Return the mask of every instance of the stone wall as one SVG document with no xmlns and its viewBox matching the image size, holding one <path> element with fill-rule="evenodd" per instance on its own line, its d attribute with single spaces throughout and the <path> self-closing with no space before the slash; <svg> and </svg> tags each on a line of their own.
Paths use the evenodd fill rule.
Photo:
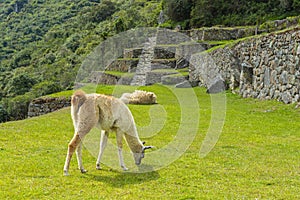
<svg viewBox="0 0 300 200">
<path fill-rule="evenodd" d="M 192 65 L 190 68 L 190 81 L 199 81 L 207 87 L 215 76 L 220 75 L 228 87 L 234 90 L 238 87 L 238 92 L 244 97 L 250 97 L 262 99 L 275 99 L 287 103 L 294 103 L 300 101 L 299 93 L 300 89 L 300 28 L 295 28 L 292 30 L 274 34 L 270 34 L 241 41 L 233 46 L 218 49 L 205 54 L 197 54 L 192 56 L 191 61 Z"/>
<path fill-rule="evenodd" d="M 70 98 L 62 97 L 55 97 L 57 98 L 51 97 L 42 97 L 40 98 L 35 99 L 29 104 L 28 113 L 28 117 L 33 117 L 43 115 L 60 109 L 66 107 L 71 106 Z"/>
<path fill-rule="evenodd" d="M 238 44 L 235 48 L 243 53 L 239 53 L 239 60 L 241 60 L 242 71 L 240 85 L 240 92 L 243 97 L 252 97 L 262 99 L 276 99 L 284 102 L 285 103 L 294 103 L 299 101 L 300 81 L 300 65 L 299 61 L 300 57 L 300 30 L 290 31 L 279 34 L 273 34 L 257 39 L 252 39 L 248 42 Z M 252 74 L 250 78 L 246 77 Z"/>
<path fill-rule="evenodd" d="M 180 32 L 184 33 L 194 40 L 197 41 L 215 41 L 230 40 L 234 40 L 250 36 L 261 33 L 256 31 L 256 27 L 243 28 L 235 27 L 237 28 L 219 27 L 205 27 L 203 28 L 197 29 L 193 29 L 186 31 L 182 31 Z"/>
</svg>

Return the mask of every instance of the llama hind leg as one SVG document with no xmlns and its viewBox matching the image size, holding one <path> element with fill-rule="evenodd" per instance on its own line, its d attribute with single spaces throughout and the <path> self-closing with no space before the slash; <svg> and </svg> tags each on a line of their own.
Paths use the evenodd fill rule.
<svg viewBox="0 0 300 200">
<path fill-rule="evenodd" d="M 83 138 L 81 138 L 81 140 L 79 144 L 78 145 L 77 150 L 76 148 L 76 153 L 78 164 L 78 168 L 80 169 L 81 173 L 85 173 L 88 171 L 84 169 L 82 162 L 82 146 Z"/>
<path fill-rule="evenodd" d="M 125 171 L 129 170 L 128 169 L 125 165 L 123 156 L 122 149 L 123 144 L 122 143 L 123 137 L 123 133 L 119 130 L 118 129 L 116 136 L 117 140 L 118 152 L 119 160 L 121 168 Z"/>
<path fill-rule="evenodd" d="M 65 163 L 64 168 L 64 175 L 69 175 L 68 172 L 70 164 L 71 159 L 74 152 L 78 145 L 81 141 L 79 135 L 75 133 L 75 134 L 70 142 L 68 146 L 68 150 Z"/>
<path fill-rule="evenodd" d="M 109 133 L 107 131 L 103 131 L 102 129 L 101 133 L 100 142 L 100 147 L 98 157 L 96 164 L 96 169 L 99 170 L 101 169 L 100 162 L 105 148 L 107 143 Z"/>
<path fill-rule="evenodd" d="M 81 168 L 81 172 L 85 172 L 85 171 L 82 166 L 82 161 L 81 156 L 82 158 L 81 152 L 82 146 L 81 142 L 85 135 L 90 131 L 94 124 L 88 124 L 88 127 L 87 124 L 82 123 L 81 127 L 80 124 L 78 127 L 80 128 L 75 128 L 75 133 L 73 137 L 68 146 L 68 151 L 64 167 L 64 174 L 67 175 L 68 175 L 68 171 L 71 159 L 74 152 L 76 150 L 77 159 L 79 167 Z"/>
</svg>

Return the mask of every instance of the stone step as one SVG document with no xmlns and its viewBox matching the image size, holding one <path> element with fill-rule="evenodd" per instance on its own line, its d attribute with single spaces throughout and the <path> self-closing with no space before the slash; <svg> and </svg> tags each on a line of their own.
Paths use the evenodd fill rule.
<svg viewBox="0 0 300 200">
<path fill-rule="evenodd" d="M 161 80 L 162 84 L 167 85 L 175 85 L 179 83 L 181 83 L 187 80 L 188 78 L 188 76 L 184 76 L 179 73 L 175 73 L 177 74 L 166 75 L 161 77 Z"/>
<path fill-rule="evenodd" d="M 162 81 L 162 77 L 168 75 L 174 74 L 178 74 L 179 73 L 175 70 L 171 69 L 170 70 L 166 69 L 164 70 L 154 70 L 150 72 L 149 71 L 146 75 L 146 85 L 151 85 L 157 83 L 161 83 Z"/>
<path fill-rule="evenodd" d="M 151 70 L 151 63 L 154 57 L 154 48 L 156 44 L 156 38 L 154 37 L 150 37 L 149 39 L 148 37 L 148 42 L 144 43 L 144 46 L 140 56 L 139 57 L 139 61 L 136 68 L 136 73 L 132 80 L 131 85 L 133 85 L 138 86 L 136 85 L 142 86 L 147 84 L 146 77 L 147 79 L 147 72 L 148 74 Z"/>
<path fill-rule="evenodd" d="M 185 37 L 181 38 L 177 38 L 177 34 L 172 32 L 167 34 L 162 31 L 158 31 L 157 37 L 148 38 L 148 41 L 143 44 L 143 47 L 139 47 L 135 48 L 125 49 L 123 55 L 124 59 L 119 59 L 115 61 L 109 65 L 108 70 L 127 72 L 136 72 L 130 84 L 133 85 L 146 85 L 153 84 L 157 82 L 161 82 L 161 78 L 166 75 L 175 73 L 173 71 L 172 73 L 165 71 L 161 71 L 159 72 L 155 70 L 162 69 L 177 69 L 184 68 L 188 67 L 189 63 L 190 56 L 195 53 L 201 52 L 207 49 L 207 45 L 194 42 Z"/>
<path fill-rule="evenodd" d="M 145 62 L 138 59 L 134 58 L 132 59 L 118 59 L 112 62 L 105 70 L 111 71 L 130 72 L 135 72 L 137 68 L 138 63 L 141 62 Z M 165 69 L 176 68 L 177 64 L 177 60 L 173 58 L 174 59 L 152 59 L 151 62 L 151 67 L 148 67 L 152 70 L 161 69 Z"/>
<path fill-rule="evenodd" d="M 193 42 L 195 43 L 186 43 L 175 45 L 158 45 L 154 47 L 154 55 L 153 52 L 150 54 L 153 54 L 153 59 L 170 59 L 182 56 L 190 55 L 192 54 L 201 52 L 208 49 L 209 45 L 206 43 L 197 43 Z M 143 48 L 134 48 L 130 49 L 125 49 L 124 51 L 123 58 L 126 59 L 139 58 L 142 54 L 146 55 L 148 50 L 147 49 L 143 52 Z"/>
</svg>

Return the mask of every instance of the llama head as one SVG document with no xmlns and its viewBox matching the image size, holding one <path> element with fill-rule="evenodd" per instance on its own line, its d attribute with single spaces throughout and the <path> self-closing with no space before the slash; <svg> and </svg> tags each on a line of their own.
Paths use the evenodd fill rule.
<svg viewBox="0 0 300 200">
<path fill-rule="evenodd" d="M 153 146 L 143 146 L 142 144 L 142 147 L 140 151 L 140 152 L 133 153 L 134 158 L 135 162 L 136 165 L 140 165 L 141 164 L 141 160 L 144 158 L 145 150 L 153 148 Z"/>
<path fill-rule="evenodd" d="M 152 92 L 150 92 L 150 99 L 151 103 L 155 103 L 156 104 L 157 103 L 157 99 L 156 95 Z"/>
</svg>

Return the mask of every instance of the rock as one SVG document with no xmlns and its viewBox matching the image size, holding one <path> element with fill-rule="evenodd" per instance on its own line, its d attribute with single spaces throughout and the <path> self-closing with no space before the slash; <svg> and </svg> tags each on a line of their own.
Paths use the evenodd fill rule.
<svg viewBox="0 0 300 200">
<path fill-rule="evenodd" d="M 189 66 L 189 62 L 185 59 L 183 58 L 181 58 L 176 61 L 176 65 L 175 69 L 181 69 L 185 68 Z"/>
<path fill-rule="evenodd" d="M 276 84 L 277 82 L 277 71 L 275 70 L 274 69 L 271 73 L 270 83 L 272 84 Z"/>
<path fill-rule="evenodd" d="M 133 77 L 131 76 L 123 76 L 118 80 L 117 85 L 130 85 L 133 79 Z"/>
<path fill-rule="evenodd" d="M 288 72 L 287 71 L 283 71 L 280 77 L 280 80 L 281 84 L 287 84 L 288 82 Z"/>
<path fill-rule="evenodd" d="M 191 83 L 188 81 L 186 80 L 182 82 L 175 85 L 176 88 L 188 88 L 192 87 Z"/>
<path fill-rule="evenodd" d="M 28 110 L 27 116 L 29 117 L 33 117 L 43 115 L 60 109 L 64 107 L 67 107 L 71 105 L 71 100 L 70 98 L 62 97 L 41 97 L 31 101 L 29 105 Z"/>
<path fill-rule="evenodd" d="M 172 85 L 180 83 L 186 80 L 186 77 L 182 76 L 179 74 L 173 74 L 171 75 L 163 76 L 161 79 L 162 84 L 167 85 Z"/>
<path fill-rule="evenodd" d="M 189 84 L 193 87 L 200 86 L 200 85 L 199 81 L 189 81 Z"/>
<path fill-rule="evenodd" d="M 288 104 L 292 102 L 292 98 L 291 94 L 287 91 L 283 93 L 282 96 L 282 101 L 286 104 Z"/>
<path fill-rule="evenodd" d="M 298 106 L 300 106 L 300 101 L 299 103 L 300 98 L 299 94 L 296 94 L 294 100 L 296 102 L 298 102 Z"/>
<path fill-rule="evenodd" d="M 225 91 L 226 87 L 225 86 L 225 81 L 220 77 L 218 77 L 214 79 L 210 85 L 207 90 L 207 93 L 211 94 L 218 93 Z"/>
<path fill-rule="evenodd" d="M 269 68 L 267 68 L 265 69 L 264 78 L 264 84 L 265 86 L 269 86 L 270 84 L 270 72 Z"/>
<path fill-rule="evenodd" d="M 300 45 L 298 45 L 297 51 L 297 55 L 300 55 Z"/>
</svg>

